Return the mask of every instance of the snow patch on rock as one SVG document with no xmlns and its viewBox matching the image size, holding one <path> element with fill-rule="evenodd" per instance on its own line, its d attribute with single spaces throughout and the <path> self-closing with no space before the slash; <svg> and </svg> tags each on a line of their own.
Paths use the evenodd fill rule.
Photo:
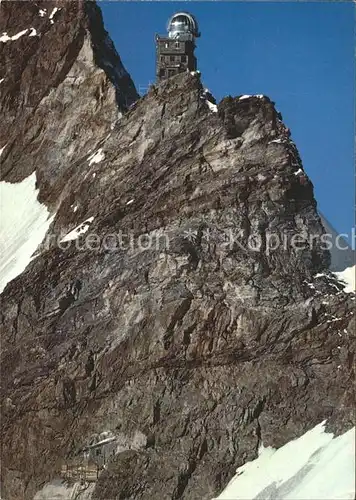
<svg viewBox="0 0 356 500">
<path fill-rule="evenodd" d="M 256 97 L 261 99 L 265 97 L 265 96 L 261 94 L 256 94 L 258 95 L 243 95 L 238 98 L 238 100 L 242 100 L 247 99 L 252 97 Z"/>
<path fill-rule="evenodd" d="M 102 148 L 99 149 L 99 150 L 94 153 L 88 158 L 89 163 L 89 167 L 90 166 L 95 163 L 99 163 L 103 160 L 105 159 L 105 155 L 102 150 Z"/>
<path fill-rule="evenodd" d="M 259 498 L 263 499 L 300 500 L 324 500 L 350 500 L 354 498 L 355 488 L 355 428 L 335 438 L 332 433 L 325 433 L 325 422 L 322 422 L 299 438 L 290 442 L 276 450 L 270 447 L 265 448 L 262 446 L 259 451 L 259 457 L 255 460 L 247 463 L 238 469 L 236 475 L 220 495 L 217 500 L 250 500 Z"/>
<path fill-rule="evenodd" d="M 14 41 L 18 39 L 28 32 L 28 29 L 25 29 L 16 34 L 12 36 L 9 36 L 6 31 L 2 33 L 2 36 L 0 36 L 0 42 L 6 43 L 6 42 L 10 41 Z"/>
<path fill-rule="evenodd" d="M 356 287 L 356 280 L 355 276 L 356 272 L 356 265 L 344 269 L 346 270 L 342 271 L 333 273 L 337 276 L 337 278 L 342 284 L 346 285 L 344 289 L 344 292 L 349 293 L 355 293 Z"/>
<path fill-rule="evenodd" d="M 209 108 L 212 112 L 216 113 L 218 112 L 218 108 L 216 104 L 214 104 L 208 100 L 206 100 L 206 102 Z"/>
<path fill-rule="evenodd" d="M 60 243 L 75 240 L 79 238 L 79 237 L 87 232 L 91 223 L 93 222 L 94 218 L 95 217 L 90 217 L 74 229 L 71 231 L 60 240 Z"/>
<path fill-rule="evenodd" d="M 270 144 L 274 143 L 281 144 L 285 142 L 287 141 L 280 139 L 282 138 L 277 138 L 279 139 L 275 139 L 271 141 L 269 141 L 269 145 Z"/>
<path fill-rule="evenodd" d="M 4 181 L 0 182 L 0 211 L 1 215 L 0 224 L 0 294 L 7 284 L 23 272 L 31 260 L 32 256 L 43 240 L 54 216 L 50 217 L 47 207 L 37 200 L 38 191 L 36 188 L 36 174 L 34 173 L 19 183 L 9 183 Z"/>
<path fill-rule="evenodd" d="M 32 28 L 23 30 L 15 35 L 11 36 L 9 36 L 7 32 L 3 32 L 1 36 L 0 37 L 0 42 L 1 42 L 5 43 L 9 41 L 13 41 L 17 40 L 27 33 L 29 30 L 30 32 L 28 36 L 31 37 L 37 36 L 38 34 L 35 28 L 31 27 Z"/>
<path fill-rule="evenodd" d="M 50 24 L 54 24 L 54 18 L 57 12 L 58 12 L 62 9 L 60 8 L 55 7 L 52 11 L 49 17 L 50 22 L 52 23 Z"/>
</svg>

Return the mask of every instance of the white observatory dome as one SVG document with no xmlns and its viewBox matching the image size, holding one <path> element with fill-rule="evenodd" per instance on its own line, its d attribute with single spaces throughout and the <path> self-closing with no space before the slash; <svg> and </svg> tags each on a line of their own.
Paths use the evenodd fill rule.
<svg viewBox="0 0 356 500">
<path fill-rule="evenodd" d="M 168 22 L 167 28 L 168 32 L 168 37 L 175 39 L 192 39 L 201 35 L 198 31 L 198 24 L 195 18 L 190 14 L 186 12 L 178 12 L 172 16 Z"/>
</svg>

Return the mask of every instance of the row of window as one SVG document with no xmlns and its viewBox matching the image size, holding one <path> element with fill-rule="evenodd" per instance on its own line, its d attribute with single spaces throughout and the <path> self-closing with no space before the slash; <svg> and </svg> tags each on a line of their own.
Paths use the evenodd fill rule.
<svg viewBox="0 0 356 500">
<path fill-rule="evenodd" d="M 171 55 L 167 56 L 161 55 L 160 57 L 160 61 L 163 62 L 184 62 L 184 64 L 187 60 L 187 56 L 185 55 Z"/>
<path fill-rule="evenodd" d="M 178 41 L 174 41 L 176 42 L 165 42 L 165 48 L 168 49 L 170 47 L 180 48 L 181 46 L 180 42 Z"/>
</svg>

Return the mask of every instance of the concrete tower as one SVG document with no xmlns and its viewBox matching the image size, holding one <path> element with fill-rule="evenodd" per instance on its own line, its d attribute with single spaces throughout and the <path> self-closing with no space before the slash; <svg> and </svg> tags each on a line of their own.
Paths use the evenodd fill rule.
<svg viewBox="0 0 356 500">
<path fill-rule="evenodd" d="M 186 12 L 178 12 L 169 19 L 167 27 L 168 36 L 162 36 L 156 35 L 156 75 L 157 81 L 165 79 L 185 71 L 195 71 L 197 67 L 197 61 L 194 54 L 195 46 L 195 38 L 200 36 L 197 22 L 193 16 Z"/>
</svg>

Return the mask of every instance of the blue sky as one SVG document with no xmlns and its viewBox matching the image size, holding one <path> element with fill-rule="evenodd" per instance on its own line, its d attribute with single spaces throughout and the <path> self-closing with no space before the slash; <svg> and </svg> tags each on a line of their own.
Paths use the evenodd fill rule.
<svg viewBox="0 0 356 500">
<path fill-rule="evenodd" d="M 337 231 L 350 234 L 354 221 L 354 93 L 355 87 L 354 38 L 355 6 L 350 2 L 173 2 L 126 2 L 99 2 L 103 12 L 105 25 L 111 36 L 126 68 L 130 73 L 139 91 L 144 92 L 149 83 L 155 80 L 155 33 L 165 34 L 168 16 L 179 10 L 187 10 L 197 17 L 202 36 L 197 41 L 196 55 L 203 82 L 218 100 L 226 95 L 255 94 L 266 94 L 275 102 L 284 119 L 301 154 L 304 166 L 314 185 L 319 208 Z"/>
</svg>

